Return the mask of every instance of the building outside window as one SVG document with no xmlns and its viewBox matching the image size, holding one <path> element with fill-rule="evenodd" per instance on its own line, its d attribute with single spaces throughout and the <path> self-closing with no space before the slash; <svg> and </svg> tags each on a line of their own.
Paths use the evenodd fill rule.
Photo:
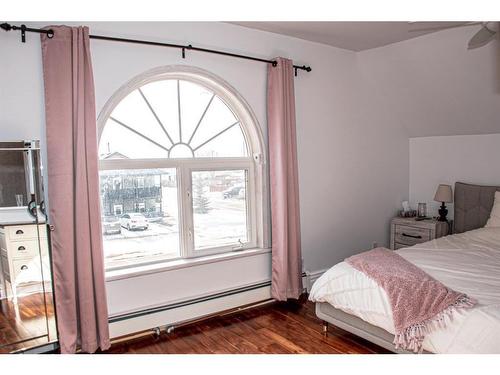
<svg viewBox="0 0 500 375">
<path fill-rule="evenodd" d="M 110 216 L 114 214 L 116 216 L 121 216 L 123 213 L 123 205 L 119 204 L 115 204 L 114 206 L 113 204 L 113 211 L 114 212 L 110 213 Z"/>
</svg>

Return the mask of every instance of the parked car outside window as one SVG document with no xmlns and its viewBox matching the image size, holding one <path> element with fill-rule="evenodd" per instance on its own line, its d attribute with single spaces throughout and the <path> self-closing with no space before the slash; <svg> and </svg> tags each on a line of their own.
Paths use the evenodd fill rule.
<svg viewBox="0 0 500 375">
<path fill-rule="evenodd" d="M 106 234 L 121 233 L 121 228 L 120 221 L 117 217 L 113 216 L 106 216 L 102 218 L 102 231 L 106 236 Z"/>
<path fill-rule="evenodd" d="M 222 192 L 223 194 L 223 198 L 226 199 L 237 197 L 239 196 L 241 190 L 245 189 L 244 188 L 243 186 L 237 186 L 230 188 Z"/>
<path fill-rule="evenodd" d="M 144 215 L 143 215 L 139 213 L 131 213 L 129 214 L 125 214 L 121 217 L 120 222 L 121 226 L 125 228 L 130 231 L 131 230 L 144 230 L 148 229 L 149 225 L 147 220 Z"/>
</svg>

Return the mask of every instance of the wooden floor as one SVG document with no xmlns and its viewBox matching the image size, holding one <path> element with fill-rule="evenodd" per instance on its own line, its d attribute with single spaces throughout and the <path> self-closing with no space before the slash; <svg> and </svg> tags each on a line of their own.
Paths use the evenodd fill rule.
<svg viewBox="0 0 500 375">
<path fill-rule="evenodd" d="M 36 293 L 25 296 L 19 297 L 17 305 L 10 300 L 4 299 L 0 300 L 0 353 L 6 353 L 44 344 L 55 338 L 55 320 L 53 307 L 51 293 L 46 293 L 47 295 L 45 300 L 43 293 Z M 48 326 L 49 332 L 47 332 L 47 323 L 44 300 L 48 302 L 47 306 Z M 38 338 L 40 336 L 46 336 Z"/>
<path fill-rule="evenodd" d="M 284 353 L 288 354 L 293 353 L 351 353 L 355 354 L 372 353 L 388 353 L 388 351 L 342 330 L 330 327 L 328 337 L 323 337 L 321 321 L 314 314 L 314 304 L 308 301 L 304 304 L 277 303 L 250 309 L 224 316 L 214 318 L 175 329 L 171 334 L 164 333 L 158 338 L 148 337 L 125 343 L 115 344 L 107 353 L 146 353 L 199 354 L 218 353 L 222 354 L 239 353 L 266 353 L 271 354 Z"/>
</svg>

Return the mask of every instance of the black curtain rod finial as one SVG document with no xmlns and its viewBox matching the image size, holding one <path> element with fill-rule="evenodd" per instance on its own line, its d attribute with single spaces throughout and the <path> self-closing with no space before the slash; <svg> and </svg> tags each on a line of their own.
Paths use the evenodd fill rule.
<svg viewBox="0 0 500 375">
<path fill-rule="evenodd" d="M 26 38 L 26 32 L 33 32 L 42 34 L 46 34 L 48 38 L 52 39 L 53 38 L 55 34 L 53 29 L 46 30 L 42 29 L 37 29 L 28 27 L 24 24 L 20 26 L 12 25 L 6 22 L 0 24 L 0 28 L 6 31 L 11 31 L 11 30 L 15 31 L 20 30 L 21 32 L 21 38 L 23 43 L 25 42 Z"/>
<path fill-rule="evenodd" d="M 0 28 L 6 31 L 10 31 L 12 28 L 12 26 L 10 24 L 6 23 L 2 23 L 1 25 L 0 23 Z"/>
</svg>

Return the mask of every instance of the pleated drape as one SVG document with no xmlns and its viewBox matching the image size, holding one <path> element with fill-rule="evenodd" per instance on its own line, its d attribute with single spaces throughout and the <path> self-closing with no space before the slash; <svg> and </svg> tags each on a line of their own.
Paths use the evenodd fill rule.
<svg viewBox="0 0 500 375">
<path fill-rule="evenodd" d="M 299 197 L 297 157 L 293 62 L 287 59 L 277 58 L 277 66 L 268 65 L 268 99 L 267 103 L 271 202 L 272 228 L 272 297 L 278 300 L 297 299 L 302 292 L 302 278 Z"/>
<path fill-rule="evenodd" d="M 50 40 L 45 34 L 41 34 L 45 96 L 46 134 L 48 161 L 47 165 L 49 208 L 49 219 L 54 228 L 51 234 L 53 269 L 58 333 L 62 353 L 74 353 L 78 347 L 85 352 L 94 352 L 99 348 L 105 350 L 110 346 L 101 231 L 98 170 L 97 135 L 94 86 L 89 41 L 88 27 L 51 26 L 55 36 Z"/>
</svg>

